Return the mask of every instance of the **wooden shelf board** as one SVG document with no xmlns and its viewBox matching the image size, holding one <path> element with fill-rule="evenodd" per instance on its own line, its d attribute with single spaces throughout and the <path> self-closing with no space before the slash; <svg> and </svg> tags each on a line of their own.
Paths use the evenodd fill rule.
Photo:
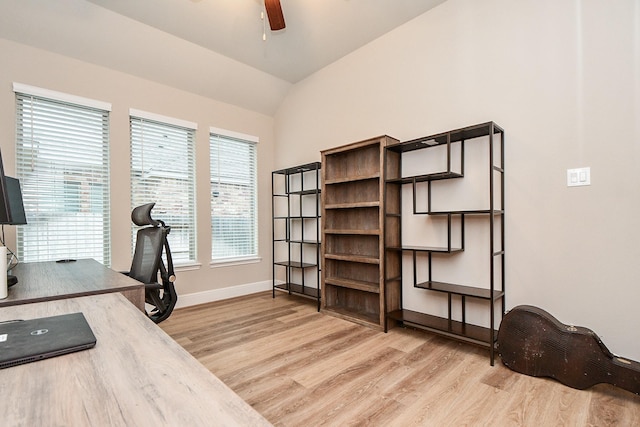
<svg viewBox="0 0 640 427">
<path fill-rule="evenodd" d="M 430 211 L 432 212 L 424 211 L 420 211 L 414 213 L 417 215 L 446 215 L 450 214 L 455 215 L 488 215 L 492 212 L 488 209 L 484 210 L 485 209 L 479 209 L 477 210 L 464 210 L 442 211 Z M 494 215 L 501 215 L 504 213 L 503 210 L 494 210 Z"/>
<path fill-rule="evenodd" d="M 311 263 L 303 263 L 296 261 L 281 261 L 279 262 L 274 262 L 275 265 L 277 265 L 296 268 L 306 268 L 315 267 L 318 265 Z"/>
<path fill-rule="evenodd" d="M 322 243 L 318 240 L 289 240 L 290 243 L 305 244 L 319 244 Z"/>
<path fill-rule="evenodd" d="M 365 202 L 355 202 L 347 203 L 325 204 L 325 210 L 342 209 L 361 208 L 373 207 L 371 208 L 377 208 L 381 205 L 379 201 L 367 201 Z"/>
<path fill-rule="evenodd" d="M 330 259 L 348 261 L 352 262 L 356 262 L 370 264 L 380 264 L 380 259 L 376 257 L 348 254 L 333 254 L 325 253 L 325 258 Z"/>
<path fill-rule="evenodd" d="M 324 310 L 350 321 L 355 321 L 366 326 L 371 326 L 380 327 L 379 315 L 375 313 L 366 313 L 353 310 L 344 307 L 338 306 L 326 306 Z"/>
<path fill-rule="evenodd" d="M 316 191 L 316 189 L 298 190 L 289 191 L 288 193 L 275 193 L 271 195 L 274 197 L 287 197 L 293 195 L 297 196 L 310 195 L 319 195 L 321 194 L 321 190 L 319 187 Z"/>
<path fill-rule="evenodd" d="M 453 253 L 465 251 L 463 248 L 452 248 L 442 247 L 420 246 L 390 246 L 385 249 L 399 251 L 408 251 L 425 252 L 448 253 Z"/>
<path fill-rule="evenodd" d="M 387 149 L 397 152 L 404 152 L 427 148 L 440 145 L 447 144 L 448 134 L 450 137 L 450 141 L 454 143 L 459 141 L 473 139 L 478 137 L 487 136 L 491 133 L 491 128 L 493 124 L 493 134 L 504 132 L 502 128 L 492 122 L 484 123 L 442 133 L 416 139 L 387 146 Z"/>
<path fill-rule="evenodd" d="M 491 293 L 490 289 L 441 282 L 435 281 L 428 281 L 414 285 L 417 288 L 436 291 L 465 296 L 490 300 L 492 299 L 497 300 L 501 298 L 504 294 L 504 292 L 495 290 Z"/>
<path fill-rule="evenodd" d="M 323 232 L 326 234 L 332 234 L 355 235 L 380 235 L 380 229 L 369 229 L 371 230 L 363 229 L 325 229 Z"/>
<path fill-rule="evenodd" d="M 288 192 L 289 195 L 314 195 L 318 194 L 318 196 L 321 192 L 320 188 L 316 189 L 296 190 Z"/>
<path fill-rule="evenodd" d="M 325 185 L 329 185 L 336 184 L 358 181 L 373 179 L 380 179 L 380 174 L 381 173 L 377 172 L 369 174 L 365 175 L 355 175 L 344 177 L 331 178 L 325 179 Z"/>
<path fill-rule="evenodd" d="M 294 283 L 285 283 L 281 284 L 275 285 L 275 288 L 282 291 L 290 292 L 294 294 L 301 295 L 309 297 L 318 298 L 320 294 L 318 289 L 314 287 L 304 286 Z"/>
<path fill-rule="evenodd" d="M 439 334 L 458 339 L 462 341 L 477 344 L 489 348 L 490 346 L 490 329 L 483 327 L 467 323 L 465 324 L 461 322 L 453 320 L 450 321 L 446 318 L 430 315 L 409 310 L 397 310 L 389 313 L 388 317 L 395 320 L 403 322 L 405 324 Z M 494 330 L 494 339 L 497 339 L 498 330 Z"/>
<path fill-rule="evenodd" d="M 421 175 L 412 176 L 392 179 L 387 180 L 386 183 L 409 184 L 415 181 L 416 182 L 423 182 L 448 179 L 463 178 L 464 175 L 462 173 L 454 172 L 448 172 L 439 172 Z"/>
<path fill-rule="evenodd" d="M 303 172 L 309 172 L 319 170 L 321 169 L 321 162 L 313 162 L 307 164 L 273 171 L 273 174 L 288 175 L 297 174 Z"/>
<path fill-rule="evenodd" d="M 346 288 L 359 290 L 371 293 L 379 294 L 380 292 L 379 283 L 368 282 L 364 281 L 334 277 L 325 277 L 325 283 L 329 285 Z"/>
</svg>

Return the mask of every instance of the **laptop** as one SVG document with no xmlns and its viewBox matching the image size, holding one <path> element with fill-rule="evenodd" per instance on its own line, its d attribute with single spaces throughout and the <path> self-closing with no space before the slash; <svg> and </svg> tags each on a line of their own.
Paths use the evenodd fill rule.
<svg viewBox="0 0 640 427">
<path fill-rule="evenodd" d="M 32 362 L 94 347 L 96 343 L 96 339 L 82 312 L 27 320 L 0 322 L 0 369 Z"/>
</svg>

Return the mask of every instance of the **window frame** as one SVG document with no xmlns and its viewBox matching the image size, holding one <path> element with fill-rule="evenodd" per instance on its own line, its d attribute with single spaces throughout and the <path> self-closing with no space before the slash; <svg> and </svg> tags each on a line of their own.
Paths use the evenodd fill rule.
<svg viewBox="0 0 640 427">
<path fill-rule="evenodd" d="M 168 238 L 172 253 L 174 265 L 181 269 L 198 266 L 197 217 L 196 183 L 197 179 L 196 168 L 196 151 L 197 123 L 153 113 L 130 108 L 129 113 L 130 139 L 130 197 L 131 209 L 143 204 L 153 202 L 157 203 L 152 214 L 153 218 L 161 220 L 171 227 L 173 231 L 169 233 Z M 187 209 L 186 215 L 171 209 L 168 203 L 156 200 L 137 200 L 138 193 L 134 192 L 135 180 L 133 167 L 134 163 L 134 121 L 137 121 L 135 126 L 148 124 L 155 130 L 165 127 L 168 132 L 185 132 L 189 135 L 186 140 L 187 169 L 185 173 L 187 177 L 184 192 L 187 198 Z M 181 252 L 188 254 L 188 259 L 181 258 L 179 248 L 185 245 L 177 244 L 174 238 L 179 234 L 179 228 L 189 237 L 186 245 L 187 249 Z M 140 228 L 131 223 L 131 247 L 132 255 L 135 248 L 136 232 Z M 175 217 L 185 217 L 188 221 L 175 221 Z"/>
<path fill-rule="evenodd" d="M 94 257 L 107 266 L 111 265 L 112 258 L 111 233 L 110 118 L 111 104 L 87 98 L 14 82 L 13 86 L 16 102 L 16 136 L 15 141 L 16 175 L 21 183 L 28 225 L 18 226 L 16 232 L 16 250 L 19 257 L 25 259 L 27 252 L 33 252 L 26 261 L 51 261 L 62 258 Z M 88 245 L 70 237 L 86 233 L 86 227 L 80 234 L 77 230 L 66 234 L 72 243 L 67 251 L 60 249 L 65 237 L 61 233 L 55 234 L 58 244 L 53 251 L 50 246 L 25 252 L 25 247 L 31 239 L 26 240 L 25 233 L 41 224 L 46 231 L 51 229 L 50 221 L 46 219 L 48 206 L 49 215 L 60 216 L 60 212 L 81 212 L 85 213 L 67 224 L 77 225 L 78 218 L 85 225 L 94 223 L 91 219 L 91 213 L 98 206 L 100 236 L 89 241 L 97 245 Z M 27 140 L 35 141 L 34 129 L 39 129 L 39 139 L 48 141 L 44 147 L 55 162 L 40 158 L 37 164 L 33 162 L 33 151 L 30 157 L 26 151 Z M 25 103 L 29 98 L 31 103 L 29 111 L 33 113 L 36 101 L 40 103 L 39 108 L 49 108 L 55 115 L 39 111 L 42 121 L 38 128 L 22 127 Z M 40 168 L 40 173 L 54 174 L 59 180 L 57 186 L 41 176 L 30 177 L 34 163 Z M 79 190 L 78 183 L 84 187 L 76 198 L 70 197 L 71 204 L 62 202 L 62 210 L 50 207 L 56 205 L 69 194 L 66 189 Z M 78 132 L 79 127 L 94 123 L 101 123 L 93 129 L 95 133 Z M 45 220 L 33 222 L 35 213 L 41 211 L 36 203 L 44 204 L 45 213 L 38 214 Z M 38 196 L 38 191 L 52 191 L 48 201 Z M 95 159 L 86 159 L 88 148 L 94 150 Z M 70 158 L 75 158 L 75 164 L 70 167 L 64 161 Z M 87 247 L 100 248 L 99 252 L 84 251 Z M 80 116 L 80 121 L 73 123 L 74 115 Z M 68 121 L 59 122 L 66 114 Z M 38 228 L 35 232 L 39 235 L 43 230 Z M 95 188 L 100 190 L 96 199 Z M 77 155 L 68 158 L 69 153 Z M 69 122 L 75 125 L 66 127 Z"/>
<path fill-rule="evenodd" d="M 261 261 L 259 240 L 259 236 L 258 173 L 258 154 L 259 138 L 256 136 L 214 127 L 210 127 L 209 132 L 209 147 L 210 151 L 209 162 L 209 173 L 210 225 L 211 236 L 210 243 L 211 254 L 210 265 L 211 268 L 232 266 L 256 263 Z M 253 242 L 254 250 L 252 254 L 214 257 L 214 221 L 213 190 L 214 181 L 213 172 L 214 150 L 214 138 L 236 141 L 241 143 L 250 144 L 252 148 L 253 163 L 252 167 L 253 171 L 252 181 L 253 199 L 252 203 L 253 207 L 252 230 L 254 237 Z"/>
</svg>

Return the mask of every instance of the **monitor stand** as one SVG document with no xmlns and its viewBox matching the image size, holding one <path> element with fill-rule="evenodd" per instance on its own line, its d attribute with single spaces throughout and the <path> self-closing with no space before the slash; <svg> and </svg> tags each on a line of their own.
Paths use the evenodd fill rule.
<svg viewBox="0 0 640 427">
<path fill-rule="evenodd" d="M 10 275 L 8 273 L 7 278 L 7 287 L 10 287 L 18 283 L 18 280 L 16 276 Z"/>
</svg>

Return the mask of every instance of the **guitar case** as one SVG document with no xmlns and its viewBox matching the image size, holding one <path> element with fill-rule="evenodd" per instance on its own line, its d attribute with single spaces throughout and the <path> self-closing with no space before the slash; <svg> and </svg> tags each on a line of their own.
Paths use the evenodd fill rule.
<svg viewBox="0 0 640 427">
<path fill-rule="evenodd" d="M 504 317 L 499 328 L 497 342 L 499 355 L 506 366 L 517 372 L 536 377 L 551 377 L 572 388 L 585 389 L 600 383 L 608 383 L 636 394 L 640 394 L 640 363 L 613 355 L 596 334 L 588 328 L 564 325 L 547 312 L 537 307 L 525 305 L 520 305 L 509 311 Z"/>
</svg>

